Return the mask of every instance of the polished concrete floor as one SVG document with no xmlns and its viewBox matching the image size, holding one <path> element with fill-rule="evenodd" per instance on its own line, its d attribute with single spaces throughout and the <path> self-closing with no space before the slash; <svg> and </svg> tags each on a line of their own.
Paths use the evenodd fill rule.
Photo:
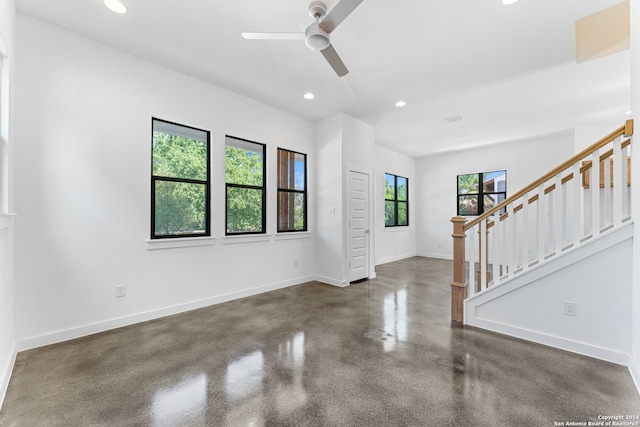
<svg viewBox="0 0 640 427">
<path fill-rule="evenodd" d="M 452 325 L 449 321 L 451 262 L 424 258 L 413 258 L 376 267 L 378 278 L 341 289 L 317 283 L 309 283 L 42 348 L 19 353 L 0 418 L 1 426 L 415 426 L 555 426 L 561 423 L 597 421 L 599 416 L 640 414 L 640 400 L 627 368 L 480 330 Z"/>
</svg>

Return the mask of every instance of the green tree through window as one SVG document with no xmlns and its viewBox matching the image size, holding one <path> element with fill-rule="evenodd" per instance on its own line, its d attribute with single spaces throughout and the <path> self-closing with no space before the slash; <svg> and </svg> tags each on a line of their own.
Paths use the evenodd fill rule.
<svg viewBox="0 0 640 427">
<path fill-rule="evenodd" d="M 210 235 L 209 218 L 209 132 L 157 119 L 152 119 L 152 193 L 151 238 L 160 238 Z"/>
<path fill-rule="evenodd" d="M 408 178 L 391 174 L 385 173 L 385 227 L 408 226 L 409 222 L 408 195 Z"/>
<path fill-rule="evenodd" d="M 457 177 L 457 214 L 466 216 L 479 215 L 503 201 L 506 197 L 506 170 L 478 173 L 459 175 Z"/>
<path fill-rule="evenodd" d="M 265 173 L 265 145 L 233 137 L 227 136 L 225 147 L 226 212 L 226 234 L 264 233 L 266 220 L 265 203 L 266 198 L 264 181 Z"/>
</svg>

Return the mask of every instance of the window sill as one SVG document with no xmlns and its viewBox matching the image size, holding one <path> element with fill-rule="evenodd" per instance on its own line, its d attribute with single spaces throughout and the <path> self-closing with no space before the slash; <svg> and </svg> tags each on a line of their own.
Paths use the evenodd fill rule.
<svg viewBox="0 0 640 427">
<path fill-rule="evenodd" d="M 306 239 L 310 239 L 312 235 L 310 231 L 307 231 L 303 232 L 282 232 L 275 235 L 275 240 L 278 241 L 287 240 Z"/>
<path fill-rule="evenodd" d="M 246 243 L 265 242 L 271 239 L 271 234 L 249 234 L 247 235 L 231 235 L 225 236 L 223 240 L 223 244 L 233 244 Z"/>
<path fill-rule="evenodd" d="M 147 240 L 147 249 L 149 250 L 166 249 L 188 247 L 209 246 L 215 245 L 215 236 L 207 236 L 205 237 L 189 237 L 181 238 L 159 239 L 151 239 Z"/>
<path fill-rule="evenodd" d="M 385 227 L 384 232 L 397 232 L 410 231 L 412 230 L 411 226 L 396 226 L 394 227 Z"/>
</svg>

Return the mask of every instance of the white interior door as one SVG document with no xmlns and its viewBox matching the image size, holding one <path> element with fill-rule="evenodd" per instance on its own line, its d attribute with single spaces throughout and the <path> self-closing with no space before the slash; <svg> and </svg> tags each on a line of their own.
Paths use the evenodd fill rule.
<svg viewBox="0 0 640 427">
<path fill-rule="evenodd" d="M 347 220 L 347 244 L 348 278 L 349 282 L 351 282 L 369 277 L 369 175 L 362 173 L 353 171 L 349 171 L 348 175 Z"/>
</svg>

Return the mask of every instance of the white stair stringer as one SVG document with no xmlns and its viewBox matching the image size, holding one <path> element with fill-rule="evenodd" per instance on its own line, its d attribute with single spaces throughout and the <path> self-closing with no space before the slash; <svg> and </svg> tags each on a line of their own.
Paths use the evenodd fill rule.
<svg viewBox="0 0 640 427">
<path fill-rule="evenodd" d="M 466 299 L 464 303 L 465 324 L 616 363 L 629 367 L 632 341 L 631 318 L 633 231 L 633 222 L 627 222 L 540 264 L 498 285 Z M 576 311 L 574 316 L 564 314 L 564 302 L 574 302 Z"/>
</svg>

